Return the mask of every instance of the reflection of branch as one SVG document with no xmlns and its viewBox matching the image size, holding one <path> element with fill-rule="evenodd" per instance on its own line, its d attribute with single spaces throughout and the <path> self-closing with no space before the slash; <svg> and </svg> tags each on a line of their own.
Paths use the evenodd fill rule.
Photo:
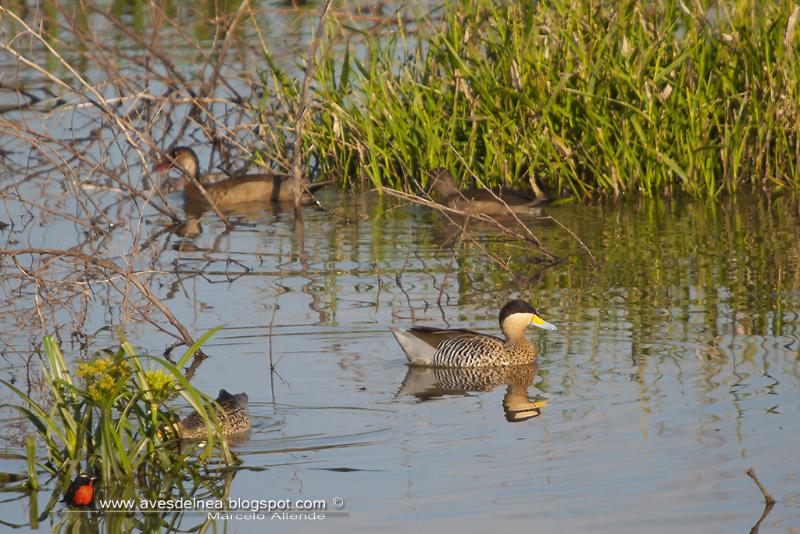
<svg viewBox="0 0 800 534">
<path fill-rule="evenodd" d="M 151 202 L 151 195 L 146 195 L 104 167 L 100 167 L 83 152 L 72 147 L 72 143 L 59 140 L 41 131 L 36 131 L 26 126 L 2 119 L 0 125 L 19 134 L 20 139 L 27 141 L 30 146 L 35 148 L 44 154 L 49 155 L 42 147 L 45 143 L 57 146 L 72 153 L 73 159 L 90 167 L 93 171 L 101 173 L 131 195 L 135 199 L 140 199 L 145 203 L 150 205 L 160 213 L 176 221 L 179 219 L 168 206 L 161 206 L 160 204 Z M 71 171 L 67 161 L 61 161 L 58 170 L 66 169 L 65 176 Z M 30 135 L 27 139 L 24 135 Z"/>
<path fill-rule="evenodd" d="M 0 5 L 0 12 L 6 13 L 14 20 L 24 28 L 26 32 L 41 43 L 73 76 L 79 82 L 74 86 L 68 82 L 56 76 L 15 49 L 9 44 L 1 44 L 0 48 L 4 49 L 11 54 L 20 62 L 41 74 L 54 83 L 74 93 L 85 100 L 89 104 L 96 107 L 111 120 L 130 146 L 138 156 L 143 166 L 146 166 L 147 159 L 144 152 L 139 143 L 152 148 L 157 147 L 146 133 L 139 131 L 127 118 L 116 113 L 110 102 L 91 84 L 86 81 L 67 60 L 54 49 L 42 35 L 36 32 L 15 14 Z M 224 224 L 229 225 L 229 221 L 220 209 L 215 201 L 207 192 L 203 185 L 198 183 L 193 177 L 189 177 L 190 181 L 194 182 L 214 212 Z M 193 101 L 194 107 L 213 117 L 213 113 L 209 111 L 197 101 Z M 137 193 L 132 187 L 122 184 L 136 197 Z M 84 41 L 84 45 L 91 46 L 95 42 L 87 42 L 84 36 L 78 35 Z M 227 47 L 227 36 L 223 48 L 223 54 Z M 204 87 L 205 92 L 209 91 L 211 87 Z M 237 14 L 234 24 L 240 19 Z M 146 203 L 150 203 L 150 198 L 145 198 Z M 155 207 L 162 212 L 164 208 Z M 149 51 L 153 47 L 145 46 Z M 173 220 L 178 219 L 171 214 Z M 229 137 L 236 138 L 235 134 Z M 236 32 L 230 31 L 228 35 Z M 74 27 L 76 22 L 72 21 Z M 229 135 L 233 133 L 228 130 Z"/>
<path fill-rule="evenodd" d="M 400 268 L 395 275 L 395 281 L 396 285 L 406 297 L 406 301 L 411 314 L 411 319 L 412 323 L 415 322 L 414 311 L 414 307 L 412 304 L 410 296 L 403 286 L 401 280 L 404 272 L 408 264 L 412 249 L 411 244 L 411 234 L 409 230 L 408 238 L 409 242 L 407 249 L 407 253 L 402 266 Z"/>
<path fill-rule="evenodd" d="M 124 277 L 137 287 L 141 294 L 149 300 L 167 319 L 178 332 L 184 343 L 189 346 L 194 345 L 194 340 L 188 331 L 161 301 L 151 293 L 143 283 L 133 274 L 129 276 L 126 270 L 121 268 L 111 261 L 79 252 L 64 250 L 41 248 L 29 248 L 16 250 L 0 249 L 0 255 L 10 256 L 39 254 L 60 257 L 71 257 L 86 263 L 95 265 L 113 272 Z M 203 354 L 199 350 L 197 354 Z"/>
<path fill-rule="evenodd" d="M 0 0 L 0 19 L 7 19 L 13 29 L 8 40 L 0 38 L 0 55 L 6 52 L 18 71 L 14 80 L 0 80 L 0 126 L 5 140 L 0 148 L 0 170 L 6 178 L 0 188 L 0 208 L 13 226 L 1 234 L 6 244 L 0 248 L 43 247 L 43 256 L 19 258 L 20 251 L 4 252 L 21 261 L 20 270 L 10 271 L 0 254 L 0 267 L 6 284 L 13 285 L 0 319 L 7 328 L 0 328 L 0 353 L 14 351 L 5 338 L 22 333 L 34 340 L 41 321 L 58 336 L 67 323 L 86 351 L 84 330 L 91 313 L 90 299 L 115 304 L 114 322 L 122 325 L 131 314 L 168 336 L 167 344 L 176 339 L 189 344 L 191 336 L 160 302 L 168 305 L 169 298 L 153 286 L 164 274 L 158 267 L 164 260 L 163 251 L 148 247 L 161 235 L 145 229 L 161 226 L 163 217 L 177 221 L 185 215 L 175 212 L 163 194 L 162 181 L 149 173 L 149 160 L 165 146 L 164 141 L 189 137 L 201 144 L 213 140 L 211 163 L 230 170 L 239 153 L 249 154 L 254 141 L 254 115 L 258 112 L 260 99 L 237 94 L 237 87 L 257 87 L 257 69 L 245 71 L 245 83 L 231 82 L 230 71 L 242 72 L 241 65 L 253 64 L 247 50 L 252 47 L 242 27 L 252 10 L 247 0 L 237 5 L 239 11 L 215 13 L 213 41 L 209 44 L 191 32 L 184 19 L 172 19 L 154 3 L 148 15 L 153 31 L 142 32 L 93 1 L 74 6 L 56 6 L 53 11 L 34 9 L 26 16 Z M 35 224 L 42 224 L 42 243 L 24 244 Z M 177 268 L 173 280 L 164 282 L 170 292 L 181 286 L 182 274 Z M 178 55 L 188 51 L 193 74 L 188 76 Z M 72 271 L 62 283 L 60 274 L 49 276 L 60 264 Z M 179 46 L 165 45 L 161 39 L 178 39 Z M 119 45 L 119 37 L 138 46 Z M 149 275 L 140 262 L 154 266 Z M 104 283 L 103 295 L 93 292 Z M 224 274 L 230 279 L 235 276 L 227 268 Z"/>
<path fill-rule="evenodd" d="M 552 216 L 553 215 L 548 215 L 546 218 L 553 221 L 565 231 L 574 239 L 578 242 L 581 247 L 586 251 L 588 255 L 596 265 L 597 261 L 591 251 L 584 243 L 572 230 L 567 227 L 557 219 Z"/>
<path fill-rule="evenodd" d="M 761 515 L 755 524 L 750 530 L 750 534 L 758 534 L 761 523 L 764 521 L 777 501 L 774 498 L 765 488 L 758 479 L 753 468 L 749 468 L 746 473 L 755 483 L 765 499 L 765 506 Z"/>
<path fill-rule="evenodd" d="M 144 140 L 143 135 L 120 117 L 114 112 L 97 89 L 86 81 L 74 67 L 59 54 L 43 36 L 36 32 L 14 13 L 0 5 L 0 10 L 7 14 L 21 26 L 33 37 L 43 45 L 72 75 L 85 90 L 73 86 L 55 76 L 48 71 L 24 56 L 8 45 L 1 45 L 4 49 L 14 56 L 21 62 L 38 71 L 52 81 L 83 97 L 102 111 L 118 126 L 119 130 L 125 137 L 127 141 L 138 152 L 143 164 L 146 160 L 143 153 L 139 148 L 133 137 Z"/>
<path fill-rule="evenodd" d="M 774 504 L 776 501 L 772 495 L 768 492 L 758 479 L 753 468 L 749 468 L 746 473 L 756 484 L 758 488 L 761 492 L 766 502 Z"/>
<path fill-rule="evenodd" d="M 758 534 L 761 523 L 764 521 L 776 503 L 772 502 L 767 502 L 761 515 L 754 526 L 750 529 L 750 534 Z"/>
<path fill-rule="evenodd" d="M 278 302 L 280 294 L 279 288 L 276 288 L 275 297 L 271 319 L 269 324 L 268 339 L 268 354 L 269 360 L 270 382 L 270 387 L 272 402 L 275 406 L 276 400 L 274 382 L 274 376 L 276 373 L 276 365 L 273 359 L 273 348 L 272 344 L 273 338 L 273 329 L 278 307 Z"/>
<path fill-rule="evenodd" d="M 273 350 L 272 346 L 273 330 L 275 319 L 278 307 L 278 301 L 280 293 L 276 288 L 275 300 L 273 306 L 273 311 L 269 325 L 268 338 L 268 349 L 269 365 L 270 373 L 275 372 L 276 368 L 273 358 Z M 274 402 L 274 389 L 272 393 L 273 397 L 273 404 Z"/>
</svg>

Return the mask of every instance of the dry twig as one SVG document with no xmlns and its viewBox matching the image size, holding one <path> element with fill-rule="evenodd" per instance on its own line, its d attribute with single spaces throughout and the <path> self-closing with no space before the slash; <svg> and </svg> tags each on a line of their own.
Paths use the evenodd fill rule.
<svg viewBox="0 0 800 534">
<path fill-rule="evenodd" d="M 14 250 L 0 249 L 0 256 L 7 256 L 14 257 L 20 255 L 46 255 L 58 258 L 69 257 L 113 272 L 123 277 L 137 287 L 141 294 L 157 308 L 177 331 L 185 344 L 190 347 L 195 341 L 189 332 L 161 301 L 151 293 L 136 275 L 108 260 L 73 251 L 41 248 L 27 248 Z"/>
</svg>

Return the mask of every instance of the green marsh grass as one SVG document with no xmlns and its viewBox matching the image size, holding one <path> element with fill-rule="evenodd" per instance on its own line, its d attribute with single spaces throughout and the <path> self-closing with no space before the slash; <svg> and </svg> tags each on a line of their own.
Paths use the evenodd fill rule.
<svg viewBox="0 0 800 534">
<path fill-rule="evenodd" d="M 202 344 L 216 329 L 207 333 L 174 364 L 162 358 L 138 354 L 124 339 L 117 351 L 105 351 L 90 361 L 71 367 L 53 337 L 45 337 L 43 344 L 44 360 L 43 371 L 47 386 L 43 400 L 39 402 L 8 382 L 2 382 L 22 400 L 22 405 L 10 405 L 27 418 L 36 430 L 37 441 L 48 453 L 45 461 L 37 457 L 37 442 L 27 441 L 29 488 L 38 488 L 37 471 L 41 469 L 67 483 L 79 471 L 91 472 L 104 480 L 121 481 L 154 477 L 195 475 L 217 457 L 229 465 L 237 461 L 222 438 L 220 423 L 212 407 L 213 399 L 194 388 L 180 372 Z M 166 402 L 178 395 L 206 420 L 209 436 L 204 446 L 180 443 L 169 429 L 177 416 Z"/>
<path fill-rule="evenodd" d="M 399 16 L 391 28 L 328 27 L 339 43 L 318 59 L 313 107 L 303 133 L 304 156 L 310 168 L 326 177 L 337 177 L 345 185 L 358 183 L 405 188 L 426 180 L 426 171 L 444 165 L 464 182 L 523 187 L 540 186 L 548 195 L 580 198 L 597 194 L 614 195 L 638 192 L 648 196 L 683 193 L 708 198 L 745 189 L 761 189 L 773 193 L 800 187 L 800 87 L 798 19 L 800 8 L 793 1 L 663 2 L 564 0 L 550 1 L 448 0 L 427 16 L 411 17 L 412 23 Z M 286 102 L 297 94 L 297 83 L 271 64 L 261 77 L 267 92 Z M 282 143 L 269 139 L 265 153 Z"/>
</svg>

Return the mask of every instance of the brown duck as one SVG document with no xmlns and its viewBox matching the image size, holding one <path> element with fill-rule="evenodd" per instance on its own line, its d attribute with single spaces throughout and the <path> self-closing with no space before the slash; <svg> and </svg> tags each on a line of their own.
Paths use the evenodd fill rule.
<svg viewBox="0 0 800 534">
<path fill-rule="evenodd" d="M 246 393 L 230 394 L 226 389 L 221 389 L 215 402 L 218 407 L 217 414 L 220 420 L 222 435 L 226 437 L 244 433 L 250 429 L 251 423 L 248 411 L 248 397 Z M 173 426 L 181 439 L 202 439 L 207 437 L 208 431 L 205 421 L 197 412 L 193 412 Z"/>
<path fill-rule="evenodd" d="M 215 182 L 210 182 L 211 175 L 201 176 L 198 157 L 190 147 L 180 146 L 172 150 L 167 158 L 156 165 L 153 171 L 160 172 L 176 167 L 183 170 L 185 174 L 182 179 L 184 196 L 188 202 L 205 203 L 206 199 L 193 180 L 188 179 L 187 174 L 199 182 L 218 207 L 222 209 L 239 204 L 251 202 L 293 202 L 291 182 L 287 177 L 271 173 L 237 175 Z M 309 184 L 308 190 L 311 194 L 328 183 L 328 182 Z M 310 195 L 304 195 L 309 198 L 303 200 L 311 200 Z"/>
<path fill-rule="evenodd" d="M 443 168 L 437 168 L 430 172 L 429 189 L 436 193 L 440 203 L 451 208 L 469 213 L 493 215 L 502 215 L 510 213 L 534 215 L 539 213 L 541 207 L 549 201 L 545 199 L 535 199 L 521 191 L 508 189 L 497 193 L 485 188 L 475 188 L 459 191 L 450 172 Z"/>
</svg>

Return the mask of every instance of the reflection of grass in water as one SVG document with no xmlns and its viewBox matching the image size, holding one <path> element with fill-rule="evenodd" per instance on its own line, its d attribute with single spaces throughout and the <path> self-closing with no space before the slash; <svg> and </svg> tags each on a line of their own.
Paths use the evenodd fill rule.
<svg viewBox="0 0 800 534">
<path fill-rule="evenodd" d="M 627 373 L 638 383 L 644 410 L 659 400 L 660 387 L 669 396 L 661 377 L 677 373 L 676 380 L 696 388 L 699 398 L 712 402 L 724 393 L 726 383 L 735 384 L 751 376 L 750 385 L 735 386 L 737 398 L 757 397 L 761 388 L 774 388 L 772 377 L 760 386 L 760 373 L 771 373 L 777 381 L 792 383 L 795 355 L 789 342 L 800 334 L 796 311 L 800 306 L 800 218 L 795 199 L 783 198 L 770 203 L 758 198 L 716 204 L 682 198 L 670 201 L 648 199 L 620 204 L 609 202 L 594 206 L 567 206 L 551 210 L 555 217 L 576 230 L 598 259 L 594 266 L 569 237 L 554 235 L 558 229 L 540 231 L 552 248 L 567 261 L 538 274 L 539 267 L 527 261 L 527 253 L 513 241 L 489 241 L 487 245 L 499 257 L 508 258 L 514 276 L 467 248 L 455 250 L 459 265 L 453 269 L 459 278 L 446 312 L 452 324 L 497 334 L 497 303 L 519 295 L 530 299 L 548 320 L 560 326 L 556 335 L 535 336 L 544 365 L 539 389 L 585 395 L 581 381 Z M 438 320 L 436 310 L 427 310 L 426 317 Z M 563 353 L 570 355 L 566 364 L 559 360 Z M 789 372 L 775 370 L 785 364 Z"/>
<path fill-rule="evenodd" d="M 579 235 L 598 258 L 598 265 L 592 265 L 576 241 L 546 222 L 532 221 L 532 226 L 566 262 L 551 267 L 534 261 L 528 244 L 500 236 L 491 228 L 470 225 L 471 235 L 494 255 L 507 260 L 511 273 L 487 259 L 469 239 L 451 240 L 452 228 L 437 213 L 421 213 L 422 208 L 395 208 L 393 201 L 369 207 L 364 216 L 369 222 L 368 256 L 391 291 L 398 273 L 405 288 L 420 287 L 412 293 L 412 304 L 425 307 L 418 294 L 428 281 L 447 282 L 443 301 L 448 306 L 470 306 L 480 314 L 451 319 L 485 319 L 494 327 L 499 304 L 513 297 L 530 298 L 551 322 L 579 324 L 596 321 L 597 326 L 630 328 L 642 340 L 663 338 L 665 325 L 677 328 L 702 319 L 709 339 L 723 332 L 729 321 L 740 331 L 776 335 L 792 335 L 794 324 L 785 322 L 784 313 L 800 307 L 800 249 L 798 212 L 788 196 L 769 203 L 757 197 L 742 197 L 738 202 L 710 203 L 681 198 L 671 200 L 647 199 L 622 203 L 606 202 L 594 206 L 572 205 L 549 209 L 552 214 Z M 340 265 L 362 240 L 363 225 L 336 226 L 327 236 L 329 256 L 323 258 L 331 265 Z M 349 274 L 337 268 L 323 272 L 326 298 L 335 300 Z M 366 277 L 364 260 L 353 276 Z M 362 257 L 353 255 L 354 265 Z M 559 309 L 559 315 L 547 314 Z"/>
<path fill-rule="evenodd" d="M 792 296 L 792 289 L 798 281 L 797 242 L 796 222 L 774 227 L 776 220 L 797 220 L 792 207 L 785 203 L 768 206 L 744 202 L 726 206 L 722 209 L 710 209 L 706 204 L 654 202 L 644 202 L 641 208 L 618 213 L 620 219 L 604 221 L 596 231 L 597 239 L 602 241 L 605 266 L 598 274 L 592 294 L 584 304 L 603 308 L 602 298 L 623 288 L 627 318 L 644 336 L 655 334 L 665 321 L 676 326 L 686 325 L 693 314 L 696 320 L 700 311 L 711 336 L 719 334 L 719 317 L 726 313 L 753 333 L 765 333 L 771 315 L 775 313 L 774 335 L 781 335 L 780 310 L 797 306 L 797 295 Z"/>
<path fill-rule="evenodd" d="M 79 470 L 99 475 L 104 487 L 132 485 L 144 488 L 161 487 L 166 491 L 188 477 L 196 480 L 219 460 L 230 466 L 237 461 L 222 437 L 222 427 L 216 409 L 210 409 L 212 400 L 189 383 L 181 371 L 199 348 L 217 329 L 208 332 L 174 364 L 161 358 L 137 354 L 126 340 L 116 351 L 106 351 L 92 361 L 70 368 L 55 340 L 51 336 L 44 339 L 45 364 L 43 369 L 47 384 L 48 402 L 39 403 L 8 382 L 2 382 L 25 402 L 23 406 L 13 406 L 31 422 L 47 452 L 46 460 L 36 459 L 36 447 L 32 441 L 28 441 L 29 489 L 38 489 L 37 467 L 59 479 L 59 488 L 64 488 Z M 202 417 L 209 432 L 205 446 L 176 442 L 172 433 L 166 431 L 176 416 L 164 402 L 178 394 Z"/>
<path fill-rule="evenodd" d="M 494 319 L 499 303 L 519 295 L 532 300 L 552 322 L 585 323 L 589 310 L 597 310 L 597 320 L 607 325 L 632 322 L 641 339 L 662 337 L 665 323 L 677 327 L 702 318 L 711 337 L 720 334 L 720 319 L 733 320 L 741 331 L 777 335 L 792 335 L 794 326 L 783 323 L 782 313 L 800 307 L 800 297 L 795 289 L 800 283 L 800 252 L 797 209 L 788 199 L 770 204 L 746 201 L 717 205 L 680 199 L 676 201 L 652 200 L 621 205 L 612 203 L 593 207 L 568 206 L 551 210 L 555 217 L 576 230 L 598 258 L 598 265 L 593 265 L 575 242 L 555 229 L 536 229 L 549 240 L 554 251 L 566 259 L 564 264 L 548 267 L 530 261 L 531 254 L 521 242 L 494 238 L 490 230 L 476 230 L 475 234 L 494 255 L 507 259 L 512 273 L 486 260 L 468 241 L 456 248 L 453 278 L 457 277 L 457 303 L 481 309 L 486 319 Z M 444 253 L 439 260 L 427 262 L 428 269 L 445 268 L 450 258 Z M 433 231 L 420 236 L 420 244 L 437 240 L 436 224 Z M 561 317 L 546 315 L 551 309 L 560 309 Z"/>
</svg>

